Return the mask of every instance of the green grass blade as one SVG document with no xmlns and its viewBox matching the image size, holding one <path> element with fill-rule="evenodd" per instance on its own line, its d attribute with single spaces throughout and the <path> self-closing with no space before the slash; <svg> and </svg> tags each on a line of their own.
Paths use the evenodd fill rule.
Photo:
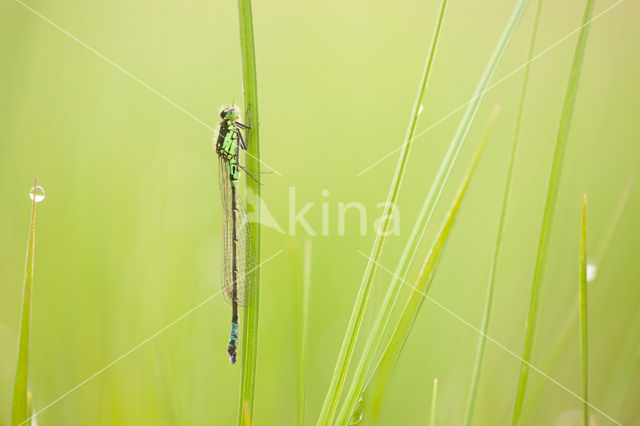
<svg viewBox="0 0 640 426">
<path fill-rule="evenodd" d="M 33 400 L 33 396 L 31 392 L 27 390 L 27 413 L 29 417 L 27 420 L 30 425 L 35 423 L 35 419 L 33 419 L 34 413 Z"/>
<path fill-rule="evenodd" d="M 11 426 L 18 426 L 27 420 L 30 416 L 28 409 L 28 376 L 31 308 L 35 249 L 36 211 L 36 196 L 33 195 L 27 246 L 23 291 L 20 329 L 19 333 L 18 354 L 13 394 L 11 421 Z M 37 190 L 37 186 L 34 182 L 33 193 L 35 195 Z"/>
<path fill-rule="evenodd" d="M 370 372 L 374 357 L 378 352 L 380 339 L 383 334 L 396 302 L 402 284 L 402 280 L 406 279 L 409 267 L 412 263 L 424 232 L 429 223 L 436 205 L 471 126 L 474 120 L 485 92 L 523 15 L 529 0 L 520 0 L 509 19 L 476 88 L 474 95 L 468 106 L 452 140 L 434 181 L 412 230 L 386 294 L 380 310 L 370 333 L 361 358 L 354 374 L 353 381 L 348 393 L 344 407 L 341 411 L 352 411 L 365 384 L 366 375 Z M 441 15 L 443 10 L 441 5 Z"/>
<path fill-rule="evenodd" d="M 244 311 L 244 319 L 242 328 L 241 349 L 241 386 L 238 421 L 238 425 L 250 425 L 253 417 L 257 360 L 260 282 L 261 243 L 260 207 L 261 191 L 260 185 L 252 179 L 246 179 L 247 193 L 247 204 L 252 235 L 252 247 L 248 248 L 254 250 L 256 282 L 252 288 L 250 297 L 252 302 Z M 259 123 L 256 63 L 251 0 L 238 0 L 238 7 L 240 34 L 243 69 L 244 102 L 253 127 L 247 136 L 248 152 L 246 159 L 246 166 L 250 175 L 260 177 L 260 164 Z"/>
<path fill-rule="evenodd" d="M 406 341 L 425 298 L 429 291 L 437 266 L 438 260 L 454 222 L 465 194 L 497 117 L 501 108 L 497 104 L 493 110 L 479 146 L 472 162 L 463 181 L 453 204 L 446 217 L 444 222 L 433 243 L 423 264 L 418 277 L 408 298 L 387 346 L 373 375 L 372 382 L 371 403 L 370 407 L 379 407 L 385 390 Z M 403 279 L 401 283 L 407 283 Z"/>
<path fill-rule="evenodd" d="M 303 323 L 304 319 L 303 301 L 304 297 L 303 292 L 303 278 L 300 269 L 301 262 L 299 245 L 296 239 L 292 239 L 289 243 L 289 249 L 291 260 L 290 264 L 292 273 L 291 274 L 292 278 L 291 282 L 294 306 L 295 310 L 295 318 L 294 322 L 296 326 L 296 350 L 297 372 L 296 377 L 298 389 L 296 396 L 296 409 L 298 422 L 299 426 L 304 424 L 304 388 L 303 384 L 304 368 L 304 358 L 303 354 L 305 345 L 303 343 Z"/>
<path fill-rule="evenodd" d="M 538 246 L 533 280 L 531 288 L 530 303 L 526 325 L 520 372 L 512 416 L 511 424 L 515 426 L 519 423 L 527 383 L 534 340 L 538 317 L 540 290 L 545 268 L 553 216 L 555 209 L 565 149 L 574 108 L 579 78 L 584 56 L 590 23 L 595 1 L 587 0 L 581 28 L 576 46 L 562 111 L 548 186 Z"/>
<path fill-rule="evenodd" d="M 433 383 L 433 389 L 430 414 L 429 426 L 435 426 L 436 410 L 437 393 L 438 383 L 438 379 L 436 378 Z"/>
<path fill-rule="evenodd" d="M 586 238 L 586 224 L 587 198 L 585 193 L 583 200 L 582 213 L 581 219 L 579 273 L 580 326 L 581 332 L 582 369 L 583 385 L 584 415 L 584 425 L 589 426 L 588 369 L 588 351 L 587 328 L 587 261 Z"/>
<path fill-rule="evenodd" d="M 297 335 L 297 359 L 298 367 L 297 371 L 298 389 L 296 401 L 297 405 L 297 424 L 301 426 L 305 424 L 306 380 L 307 371 L 306 365 L 308 342 L 309 316 L 309 311 L 311 280 L 311 261 L 312 245 L 310 240 L 306 240 L 304 246 L 304 252 L 302 261 L 303 267 L 302 274 L 300 274 L 299 267 L 300 262 L 298 245 L 294 244 L 291 249 L 292 255 L 292 267 L 294 279 L 292 280 L 294 288 L 293 292 L 295 296 Z"/>
<path fill-rule="evenodd" d="M 504 188 L 502 205 L 499 220 L 498 227 L 486 293 L 482 324 L 482 334 L 479 339 L 466 409 L 463 426 L 469 426 L 472 420 L 484 355 L 485 348 L 490 319 L 498 260 L 500 254 L 503 230 L 509 198 L 516 155 L 518 145 L 520 128 L 523 114 L 530 69 L 530 61 L 533 56 L 535 43 L 543 1 L 539 0 L 534 21 L 528 54 L 527 63 L 524 74 L 523 82 L 517 115 L 514 136 Z"/>
<path fill-rule="evenodd" d="M 424 301 L 424 297 L 429 291 L 437 266 L 439 258 L 446 241 L 474 172 L 477 166 L 494 124 L 500 111 L 500 105 L 495 105 L 479 146 L 472 163 L 461 185 L 455 200 L 424 262 L 412 291 L 405 305 L 399 320 L 372 378 L 371 406 L 377 411 L 398 359 Z"/>
<path fill-rule="evenodd" d="M 302 310 L 302 324 L 301 347 L 301 356 L 300 375 L 301 379 L 300 388 L 300 392 L 301 408 L 299 425 L 303 426 L 305 421 L 306 384 L 306 363 L 308 344 L 309 316 L 309 312 L 311 288 L 311 271 L 312 249 L 312 245 L 310 240 L 306 240 L 304 248 L 303 279 Z"/>
<path fill-rule="evenodd" d="M 317 424 L 331 425 L 346 378 L 347 371 L 352 357 L 355 344 L 360 329 L 375 273 L 377 261 L 379 260 L 392 217 L 392 210 L 396 203 L 407 163 L 424 95 L 429 79 L 442 23 L 445 5 L 447 0 L 442 0 L 439 18 L 436 26 L 416 99 L 414 104 L 411 119 L 405 137 L 402 149 L 396 168 L 385 206 L 383 228 L 377 233 L 371 253 L 371 257 L 367 264 L 336 364 L 320 415 Z"/>
<path fill-rule="evenodd" d="M 594 267 L 598 269 L 603 260 L 608 252 L 608 245 L 616 228 L 629 197 L 636 178 L 634 173 L 627 180 L 625 185 L 620 194 L 608 221 L 602 236 L 598 244 L 593 251 L 592 259 Z M 549 355 L 544 359 L 542 370 L 549 372 L 553 371 L 565 349 L 572 335 L 575 325 L 575 318 L 578 314 L 578 306 L 574 305 L 570 312 L 568 312 L 564 322 L 564 326 L 561 328 L 560 336 L 549 351 Z M 542 381 L 534 390 L 525 410 L 523 412 L 523 419 L 527 417 L 543 393 L 547 381 Z M 588 284 L 593 288 L 598 283 L 597 274 Z M 603 406 L 610 406 L 608 403 Z M 611 412 L 616 412 L 616 410 L 611 410 Z"/>
<path fill-rule="evenodd" d="M 375 352 L 379 339 L 377 336 L 381 334 L 392 311 L 393 304 L 388 302 L 383 304 L 384 307 L 377 318 L 369 337 L 365 345 L 362 356 L 356 369 L 353 381 L 345 397 L 345 401 L 339 413 L 337 420 L 337 424 L 344 424 L 354 409 L 359 399 L 360 393 L 364 386 L 365 377 L 373 363 L 376 352 Z M 442 27 L 446 6 L 447 0 L 442 0 L 440 7 L 437 21 L 429 50 L 428 58 L 423 72 L 422 81 L 414 107 L 413 114 L 407 135 L 409 142 L 413 138 L 418 120 L 420 108 L 429 77 Z"/>
</svg>

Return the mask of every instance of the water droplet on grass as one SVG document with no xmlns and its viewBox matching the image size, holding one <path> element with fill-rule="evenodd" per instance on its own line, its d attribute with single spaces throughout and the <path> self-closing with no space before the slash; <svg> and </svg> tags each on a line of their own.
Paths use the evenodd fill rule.
<svg viewBox="0 0 640 426">
<path fill-rule="evenodd" d="M 424 108 L 424 106 L 422 105 L 420 105 L 418 113 L 419 116 L 421 114 Z"/>
<path fill-rule="evenodd" d="M 36 203 L 41 202 L 45 197 L 45 193 L 44 189 L 40 186 L 36 186 L 35 188 L 31 188 L 29 192 L 29 196 L 31 200 L 35 200 L 33 199 L 35 198 Z"/>
<path fill-rule="evenodd" d="M 348 423 L 350 425 L 355 425 L 361 422 L 363 417 L 363 398 L 364 397 L 360 396 L 355 406 Z"/>
<path fill-rule="evenodd" d="M 591 282 L 596 278 L 597 272 L 597 266 L 593 263 L 588 263 L 586 267 L 586 274 L 587 282 Z"/>
</svg>

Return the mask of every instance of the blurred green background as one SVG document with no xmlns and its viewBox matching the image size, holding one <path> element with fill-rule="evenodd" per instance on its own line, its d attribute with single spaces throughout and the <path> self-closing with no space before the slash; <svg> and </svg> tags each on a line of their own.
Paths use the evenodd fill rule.
<svg viewBox="0 0 640 426">
<path fill-rule="evenodd" d="M 38 209 L 30 382 L 36 409 L 42 408 L 219 290 L 221 227 L 216 158 L 211 141 L 219 106 L 243 99 L 236 2 L 216 2 L 36 0 L 28 4 L 70 34 L 65 34 L 14 0 L 0 2 L 0 202 L 2 290 L 0 300 L 0 425 L 9 419 L 30 201 L 27 194 L 35 176 L 47 193 Z M 365 265 L 357 250 L 369 252 L 374 238 L 373 222 L 381 213 L 398 153 L 363 175 L 356 174 L 402 143 L 439 3 L 410 0 L 391 2 L 348 1 L 296 2 L 278 0 L 254 4 L 263 161 L 282 174 L 262 175 L 264 203 L 285 233 L 263 228 L 263 260 L 284 250 L 263 267 L 255 423 L 284 425 L 296 423 L 296 352 L 295 247 L 310 237 L 313 244 L 307 413 L 310 425 L 319 413 Z M 598 274 L 590 295 L 591 402 L 624 424 L 640 424 L 640 291 L 638 287 L 640 243 L 640 184 L 634 185 L 614 229 L 610 218 L 624 185 L 640 170 L 639 70 L 639 4 L 625 0 L 592 24 L 562 178 L 532 364 L 541 365 L 577 299 L 578 232 L 582 193 L 588 193 L 588 246 L 596 255 L 608 230 L 612 238 L 597 260 Z M 226 360 L 230 306 L 218 296 L 39 415 L 39 425 L 221 425 L 235 423 L 240 369 Z M 546 184 L 563 96 L 575 44 L 575 34 L 533 62 L 489 335 L 515 352 L 520 352 Z M 465 172 L 493 104 L 503 103 L 500 116 L 442 258 L 430 296 L 479 327 L 523 72 L 519 71 L 488 92 L 417 257 L 422 260 Z M 426 424 L 433 377 L 439 378 L 437 425 L 461 424 L 478 336 L 475 331 L 427 301 L 407 343 L 381 413 L 381 424 Z M 423 130 L 468 101 L 516 1 L 450 0 L 418 131 Z M 460 118 L 461 109 L 416 140 L 400 196 L 400 235 L 388 239 L 381 262 L 392 270 Z M 520 361 L 489 342 L 479 392 L 476 425 L 506 424 L 513 401 Z M 525 405 L 531 405 L 532 390 L 544 383 L 544 392 L 522 422 L 528 425 L 569 425 L 579 417 L 580 401 L 533 371 Z M 583 1 L 563 0 L 544 3 L 536 52 L 541 52 L 581 25 Z M 495 82 L 525 63 L 535 5 L 528 10 L 495 76 Z M 581 391 L 577 317 L 573 336 L 551 376 L 577 393 Z M 367 207 L 367 235 L 360 236 L 357 216 L 351 211 L 345 236 L 337 235 L 338 203 L 354 201 Z M 299 224 L 294 235 L 288 232 L 290 188 L 295 188 L 297 213 L 307 201 L 315 203 L 305 217 L 318 234 L 311 238 Z M 391 276 L 379 269 L 363 332 L 367 330 Z M 203 122 L 197 121 L 130 77 L 139 79 Z M 322 235 L 323 201 L 328 207 L 329 235 Z M 83 42 L 132 75 L 127 75 L 83 46 Z M 595 15 L 614 4 L 613 0 L 597 1 Z M 597 425 L 609 424 L 604 417 L 593 414 Z"/>
</svg>

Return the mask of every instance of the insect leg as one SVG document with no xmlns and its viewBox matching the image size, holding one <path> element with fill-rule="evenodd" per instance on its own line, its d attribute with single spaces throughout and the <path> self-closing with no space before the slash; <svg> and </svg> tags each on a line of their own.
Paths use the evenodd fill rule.
<svg viewBox="0 0 640 426">
<path fill-rule="evenodd" d="M 264 185 L 252 175 L 242 166 L 238 164 L 238 167 L 241 169 L 250 177 L 257 183 L 261 185 Z"/>
<path fill-rule="evenodd" d="M 241 149 L 247 150 L 248 147 L 242 135 L 241 131 L 237 130 L 236 133 L 238 136 L 239 141 Z M 238 124 L 240 123 L 235 123 Z"/>
<path fill-rule="evenodd" d="M 249 113 L 249 109 L 247 109 L 247 116 L 249 121 L 249 125 L 248 125 L 238 122 L 235 123 L 240 127 L 244 129 L 250 130 L 252 127 L 252 123 L 251 118 Z M 250 108 L 250 105 L 249 106 Z"/>
</svg>

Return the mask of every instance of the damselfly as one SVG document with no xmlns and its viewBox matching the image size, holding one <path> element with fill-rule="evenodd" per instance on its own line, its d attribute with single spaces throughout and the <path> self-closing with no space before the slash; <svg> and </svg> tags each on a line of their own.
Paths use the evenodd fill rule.
<svg viewBox="0 0 640 426">
<path fill-rule="evenodd" d="M 230 338 L 227 350 L 230 362 L 235 365 L 237 354 L 237 345 L 239 337 L 238 314 L 238 306 L 246 306 L 249 302 L 250 291 L 256 277 L 254 262 L 255 258 L 252 243 L 251 233 L 246 211 L 238 193 L 238 182 L 240 169 L 245 170 L 239 163 L 240 149 L 247 150 L 247 144 L 242 135 L 242 130 L 250 130 L 252 126 L 239 123 L 239 109 L 234 106 L 223 108 L 220 114 L 222 120 L 219 126 L 216 144 L 216 152 L 219 158 L 219 177 L 223 214 L 222 284 L 223 292 L 232 305 L 232 320 Z"/>
</svg>

